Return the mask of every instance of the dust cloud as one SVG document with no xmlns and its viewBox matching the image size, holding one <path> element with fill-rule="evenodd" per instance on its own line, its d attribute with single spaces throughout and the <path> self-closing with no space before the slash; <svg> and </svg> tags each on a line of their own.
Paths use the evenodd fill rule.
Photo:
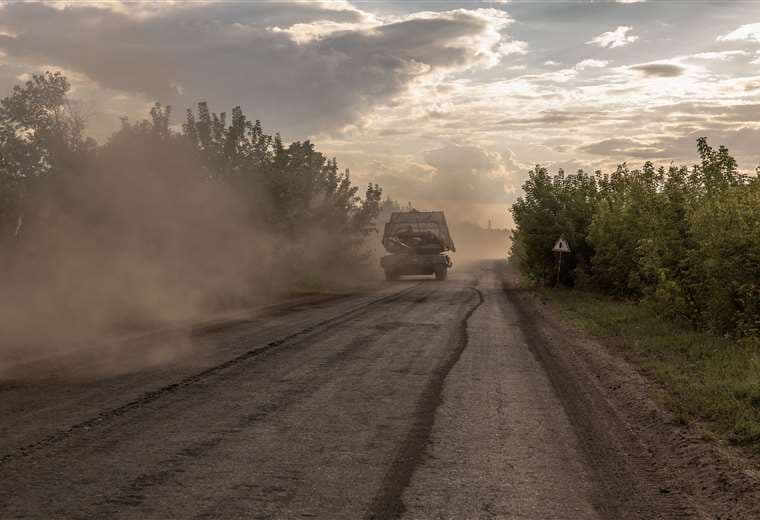
<svg viewBox="0 0 760 520">
<path fill-rule="evenodd" d="M 454 220 L 449 224 L 457 251 L 452 256 L 454 262 L 463 265 L 482 260 L 504 259 L 508 256 L 510 247 L 509 230 L 496 228 L 488 229 L 466 221 Z"/>
<path fill-rule="evenodd" d="M 112 375 L 177 360 L 192 350 L 196 343 L 187 332 L 155 335 L 155 331 L 181 330 L 191 323 L 212 320 L 255 308 L 300 290 L 315 289 L 339 278 L 345 285 L 363 272 L 330 260 L 339 244 L 336 235 L 316 228 L 300 230 L 297 241 L 285 239 L 283 233 L 275 234 L 277 223 L 264 222 L 263 210 L 268 202 L 251 182 L 219 182 L 212 179 L 195 154 L 166 153 L 148 141 L 139 146 L 112 144 L 105 147 L 87 167 L 57 174 L 25 194 L 22 226 L 19 235 L 0 256 L 0 380 L 28 376 L 28 363 L 65 355 L 93 368 L 96 374 L 81 374 L 82 370 L 70 365 L 69 373 L 90 376 Z"/>
</svg>

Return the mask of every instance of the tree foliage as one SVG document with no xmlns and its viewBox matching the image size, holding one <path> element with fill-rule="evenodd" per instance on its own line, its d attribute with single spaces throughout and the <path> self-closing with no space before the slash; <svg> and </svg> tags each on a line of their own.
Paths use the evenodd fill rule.
<svg viewBox="0 0 760 520">
<path fill-rule="evenodd" d="M 91 272 L 110 266 L 116 279 L 120 265 L 142 263 L 144 272 L 180 285 L 221 276 L 223 272 L 248 273 L 260 283 L 272 281 L 274 269 L 283 284 L 297 285 L 300 279 L 330 269 L 341 275 L 360 266 L 366 256 L 367 235 L 373 231 L 381 206 L 381 188 L 372 183 L 363 191 L 353 184 L 349 170 L 341 170 L 335 159 L 326 157 L 309 141 L 284 144 L 280 135 L 266 135 L 260 122 L 249 120 L 238 106 L 228 114 L 214 114 L 204 102 L 187 111 L 180 129 L 172 123 L 172 107 L 155 104 L 146 120 L 131 122 L 124 118 L 121 127 L 101 146 L 86 137 L 84 121 L 68 98 L 69 83 L 61 74 L 38 74 L 0 101 L 0 238 L 2 274 L 22 285 L 20 271 L 29 283 L 61 283 L 64 278 L 80 289 Z M 237 285 L 248 283 L 242 276 Z"/>
<path fill-rule="evenodd" d="M 64 175 L 69 175 L 83 167 L 95 144 L 92 140 L 84 137 L 83 121 L 73 105 L 69 103 L 66 96 L 70 86 L 66 78 L 57 73 L 36 75 L 23 86 L 15 86 L 11 95 L 0 100 L 0 242 L 10 236 L 18 236 L 23 222 L 21 207 L 22 201 L 43 177 L 54 170 Z"/>
<path fill-rule="evenodd" d="M 526 273 L 534 279 L 551 283 L 556 272 L 556 259 L 551 252 L 552 243 L 562 234 L 574 249 L 562 281 L 568 285 L 578 284 L 620 297 L 642 300 L 657 307 L 662 313 L 687 320 L 698 327 L 741 336 L 758 335 L 760 330 L 760 182 L 757 177 L 740 173 L 737 163 L 725 147 L 712 148 L 704 137 L 696 142 L 700 162 L 691 168 L 675 166 L 657 168 L 650 162 L 633 171 L 624 163 L 611 174 L 565 176 L 562 172 L 553 176 L 540 166 L 533 170 L 523 188 L 525 193 L 512 207 L 516 228 L 513 234 L 513 253 Z"/>
<path fill-rule="evenodd" d="M 599 188 L 596 178 L 579 170 L 575 175 L 565 175 L 561 169 L 556 176 L 550 175 L 547 169 L 538 165 L 529 174 L 529 178 L 523 186 L 525 193 L 511 208 L 516 225 L 513 237 L 513 250 L 527 273 L 533 278 L 539 280 L 551 280 L 556 274 L 555 260 L 551 249 L 558 237 L 563 236 L 573 245 L 574 253 L 563 272 L 565 283 L 571 284 L 588 269 L 588 263 L 593 254 L 593 249 L 587 238 L 587 230 L 593 216 Z"/>
</svg>

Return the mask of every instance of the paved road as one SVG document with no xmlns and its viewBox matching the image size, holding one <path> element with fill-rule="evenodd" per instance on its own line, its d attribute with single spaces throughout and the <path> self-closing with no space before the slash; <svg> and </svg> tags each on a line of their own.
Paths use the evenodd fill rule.
<svg viewBox="0 0 760 520">
<path fill-rule="evenodd" d="M 298 306 L 254 319 L 210 327 L 186 341 L 164 337 L 104 349 L 98 356 L 86 353 L 33 366 L 22 379 L 0 381 L 0 518 L 273 518 L 377 519 L 394 518 L 477 519 L 484 518 L 535 519 L 672 518 L 693 516 L 680 502 L 663 505 L 647 496 L 648 483 L 635 480 L 622 462 L 606 455 L 615 450 L 614 441 L 606 439 L 614 424 L 597 436 L 574 415 L 572 391 L 565 394 L 532 343 L 537 340 L 516 300 L 504 291 L 491 263 L 468 271 L 459 270 L 446 282 L 415 280 L 388 285 L 379 292 Z"/>
</svg>

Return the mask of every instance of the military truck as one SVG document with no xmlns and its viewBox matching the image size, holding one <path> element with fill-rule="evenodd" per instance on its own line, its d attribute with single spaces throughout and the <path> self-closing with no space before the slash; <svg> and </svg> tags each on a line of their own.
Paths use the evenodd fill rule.
<svg viewBox="0 0 760 520">
<path fill-rule="evenodd" d="M 382 242 L 384 247 L 389 254 L 381 257 L 381 264 L 387 280 L 396 280 L 403 275 L 435 275 L 435 280 L 445 280 L 452 263 L 446 251 L 456 252 L 443 211 L 424 212 L 414 210 L 407 212 L 393 212 L 389 221 L 385 224 Z"/>
</svg>

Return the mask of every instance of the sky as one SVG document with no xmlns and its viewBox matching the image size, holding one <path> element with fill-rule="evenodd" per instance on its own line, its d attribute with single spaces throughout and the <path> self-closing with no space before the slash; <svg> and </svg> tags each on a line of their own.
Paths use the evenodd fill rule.
<svg viewBox="0 0 760 520">
<path fill-rule="evenodd" d="M 746 172 L 760 165 L 760 1 L 601 0 L 559 1 L 316 0 L 312 1 L 65 1 L 31 2 L 0 0 L 0 97 L 8 94 L 13 86 L 44 70 L 61 71 L 73 82 L 72 96 L 87 119 L 90 133 L 102 143 L 119 126 L 120 116 L 141 120 L 155 101 L 172 105 L 178 125 L 185 110 L 204 100 L 218 113 L 239 105 L 250 118 L 261 120 L 267 133 L 280 132 L 286 141 L 309 139 L 351 171 L 356 183 L 379 182 L 388 196 L 423 209 L 443 209 L 461 220 L 510 227 L 509 208 L 534 164 L 567 171 L 609 169 L 624 161 L 637 168 L 647 159 L 663 164 L 696 162 L 696 137 L 707 136 L 713 145 L 726 144 Z"/>
</svg>

